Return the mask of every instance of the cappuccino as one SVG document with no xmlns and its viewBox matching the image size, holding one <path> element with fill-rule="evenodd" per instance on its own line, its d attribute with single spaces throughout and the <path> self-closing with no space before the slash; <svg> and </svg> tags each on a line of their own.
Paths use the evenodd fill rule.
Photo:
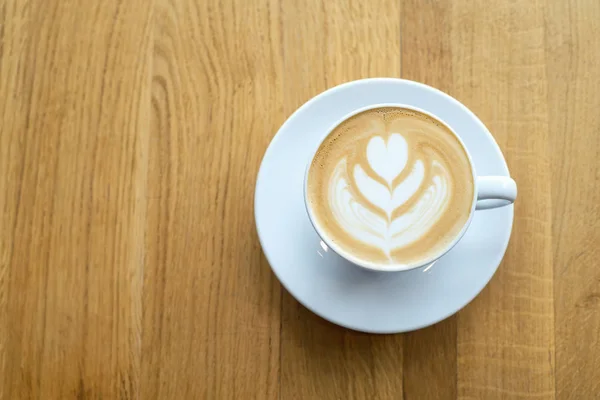
<svg viewBox="0 0 600 400">
<path fill-rule="evenodd" d="M 306 196 L 313 221 L 327 238 L 344 252 L 366 263 L 403 265 L 407 267 L 420 265 L 441 255 L 461 232 L 470 217 L 474 200 L 474 179 L 469 158 L 462 144 L 452 131 L 437 119 L 415 110 L 398 107 L 381 107 L 361 112 L 348 118 L 332 130 L 319 147 L 308 169 Z"/>
</svg>

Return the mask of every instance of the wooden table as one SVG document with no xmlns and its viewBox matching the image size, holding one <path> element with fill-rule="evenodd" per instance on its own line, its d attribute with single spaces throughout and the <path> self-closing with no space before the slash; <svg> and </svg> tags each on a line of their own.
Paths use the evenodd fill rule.
<svg viewBox="0 0 600 400">
<path fill-rule="evenodd" d="M 165 0 L 0 0 L 0 399 L 376 399 L 599 399 L 600 387 L 600 0 L 497 1 L 337 0 L 325 1 Z M 258 167 L 266 147 L 282 122 L 301 104 L 323 90 L 351 79 L 389 75 L 422 81 L 448 92 L 472 109 L 492 131 L 519 186 L 512 239 L 504 261 L 486 289 L 464 310 L 435 326 L 408 334 L 379 336 L 356 333 L 327 323 L 300 306 L 278 283 L 261 252 L 253 219 L 253 193 Z"/>
</svg>

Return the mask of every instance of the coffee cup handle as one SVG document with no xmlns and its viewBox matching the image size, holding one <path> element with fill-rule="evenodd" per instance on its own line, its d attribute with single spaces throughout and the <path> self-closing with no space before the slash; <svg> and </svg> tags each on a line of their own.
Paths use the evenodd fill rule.
<svg viewBox="0 0 600 400">
<path fill-rule="evenodd" d="M 512 178 L 504 176 L 481 176 L 477 178 L 477 199 L 476 210 L 479 210 L 495 208 L 512 204 L 515 200 L 517 195 L 517 187 L 516 183 Z"/>
</svg>

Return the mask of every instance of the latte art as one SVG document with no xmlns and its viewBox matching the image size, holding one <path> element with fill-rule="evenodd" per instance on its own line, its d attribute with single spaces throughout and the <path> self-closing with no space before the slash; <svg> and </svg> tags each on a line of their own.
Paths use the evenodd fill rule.
<svg viewBox="0 0 600 400">
<path fill-rule="evenodd" d="M 331 239 L 344 250 L 369 262 L 414 265 L 435 256 L 458 234 L 468 219 L 473 199 L 473 179 L 468 158 L 461 144 L 445 126 L 430 117 L 412 110 L 391 107 L 366 111 L 350 118 L 338 126 L 321 145 L 309 170 L 308 197 L 316 221 Z"/>
<path fill-rule="evenodd" d="M 368 175 L 360 165 L 355 165 L 353 173 L 354 186 L 362 196 L 354 197 L 349 177 L 345 174 L 348 162 L 344 159 L 339 162 L 329 183 L 329 202 L 332 206 L 332 211 L 337 221 L 349 234 L 362 241 L 380 249 L 391 259 L 392 249 L 405 246 L 420 238 L 440 217 L 446 207 L 445 198 L 449 196 L 448 175 L 437 161 L 432 161 L 430 167 L 433 171 L 431 182 L 425 183 L 425 167 L 423 161 L 418 158 L 407 177 L 394 186 L 394 180 L 403 169 L 398 170 L 396 176 L 390 168 L 379 169 L 375 166 L 384 164 L 370 163 L 372 170 L 385 180 L 385 185 Z M 407 159 L 393 152 L 393 146 L 389 146 L 390 142 L 405 143 L 399 134 L 391 134 L 388 144 L 386 157 L 396 157 L 391 159 L 396 166 L 406 163 Z M 374 155 L 367 160 L 378 160 L 377 156 L 380 152 L 376 150 L 370 151 L 371 146 L 376 148 L 378 136 L 370 140 L 367 153 Z M 412 197 L 417 201 L 407 209 L 401 209 Z M 380 212 L 372 210 L 375 206 Z"/>
</svg>

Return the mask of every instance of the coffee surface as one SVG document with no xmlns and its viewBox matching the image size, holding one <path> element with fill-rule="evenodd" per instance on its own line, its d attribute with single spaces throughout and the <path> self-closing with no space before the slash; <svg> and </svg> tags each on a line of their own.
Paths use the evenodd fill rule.
<svg viewBox="0 0 600 400">
<path fill-rule="evenodd" d="M 473 173 L 465 149 L 449 129 L 434 118 L 413 110 L 396 107 L 383 107 L 362 112 L 349 118 L 336 127 L 321 144 L 309 168 L 307 186 L 308 205 L 317 224 L 332 242 L 348 253 L 368 263 L 414 266 L 427 261 L 443 252 L 462 230 L 469 218 L 472 207 L 474 191 Z"/>
</svg>

